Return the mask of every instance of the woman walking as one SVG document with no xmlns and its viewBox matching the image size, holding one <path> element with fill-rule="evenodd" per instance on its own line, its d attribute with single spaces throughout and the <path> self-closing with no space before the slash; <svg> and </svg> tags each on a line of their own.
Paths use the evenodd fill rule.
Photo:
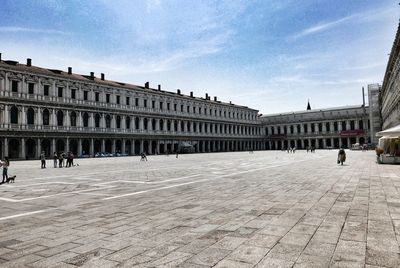
<svg viewBox="0 0 400 268">
<path fill-rule="evenodd" d="M 338 158 L 337 163 L 343 165 L 344 161 L 345 163 L 346 158 L 346 154 L 344 149 L 342 148 L 341 147 L 338 153 Z"/>
</svg>

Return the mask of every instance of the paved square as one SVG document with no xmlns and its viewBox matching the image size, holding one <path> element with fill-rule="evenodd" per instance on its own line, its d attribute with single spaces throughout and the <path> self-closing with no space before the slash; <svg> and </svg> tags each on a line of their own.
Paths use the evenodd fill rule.
<svg viewBox="0 0 400 268">
<path fill-rule="evenodd" d="M 149 162 L 140 162 L 138 157 L 87 159 L 76 159 L 79 166 L 71 168 L 53 168 L 52 160 L 47 160 L 47 169 L 40 169 L 40 161 L 11 162 L 9 173 L 17 175 L 15 184 L 0 185 L 0 267 L 257 267 L 400 267 L 400 166 L 376 165 L 374 152 L 348 152 L 346 166 L 336 165 L 336 150 L 311 153 L 299 151 L 294 154 L 277 151 L 204 154 L 159 156 L 149 156 Z"/>
</svg>

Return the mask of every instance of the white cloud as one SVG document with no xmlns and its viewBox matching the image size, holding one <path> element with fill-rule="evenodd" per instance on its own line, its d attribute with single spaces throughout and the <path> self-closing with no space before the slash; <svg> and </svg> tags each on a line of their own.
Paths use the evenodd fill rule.
<svg viewBox="0 0 400 268">
<path fill-rule="evenodd" d="M 71 35 L 71 33 L 50 29 L 44 29 L 30 28 L 11 26 L 0 26 L 0 32 L 12 32 L 16 33 L 23 32 L 31 33 L 48 34 L 53 35 L 51 34 L 60 35 Z"/>
</svg>

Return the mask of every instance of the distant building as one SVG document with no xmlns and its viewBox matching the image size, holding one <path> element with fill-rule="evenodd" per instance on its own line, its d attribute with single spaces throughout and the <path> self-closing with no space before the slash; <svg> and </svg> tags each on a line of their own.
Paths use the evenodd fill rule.
<svg viewBox="0 0 400 268">
<path fill-rule="evenodd" d="M 175 92 L 162 91 L 160 86 L 152 88 L 147 84 L 140 86 L 107 80 L 103 73 L 99 79 L 92 74 L 86 75 L 75 74 L 70 67 L 67 72 L 33 66 L 30 59 L 24 64 L 8 60 L 0 60 L 0 154 L 15 159 L 39 158 L 40 152 L 44 151 L 47 156 L 51 156 L 54 152 L 70 151 L 79 156 L 92 156 L 97 153 L 137 155 L 143 152 L 150 154 L 162 154 L 180 151 L 207 152 L 259 150 L 264 148 L 264 138 L 257 110 L 235 104 L 220 102 L 215 96 L 213 100 L 207 95 L 203 98 L 195 97 L 192 92 L 188 95 L 183 95 L 179 89 Z"/>
<path fill-rule="evenodd" d="M 376 137 L 376 133 L 382 130 L 381 108 L 379 102 L 380 93 L 382 86 L 378 84 L 369 84 L 368 87 L 369 112 L 370 130 L 371 143 L 375 144 L 379 143 L 378 142 L 379 137 Z"/>
<path fill-rule="evenodd" d="M 338 148 L 343 147 L 348 148 L 353 144 L 358 143 L 362 144 L 371 142 L 369 128 L 370 128 L 368 107 L 360 106 L 350 106 L 324 109 L 308 110 L 309 102 L 306 111 L 267 115 L 261 117 L 266 137 L 266 149 L 278 150 L 285 149 L 289 147 L 301 149 L 312 147 L 321 149 L 330 148 Z"/>
<path fill-rule="evenodd" d="M 398 28 L 388 62 L 383 82 L 380 96 L 380 100 L 382 120 L 382 129 L 386 129 L 400 124 L 400 23 Z"/>
</svg>

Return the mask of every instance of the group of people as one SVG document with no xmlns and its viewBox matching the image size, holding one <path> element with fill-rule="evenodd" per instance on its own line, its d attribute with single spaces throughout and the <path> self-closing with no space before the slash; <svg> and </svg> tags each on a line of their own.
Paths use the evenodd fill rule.
<svg viewBox="0 0 400 268">
<path fill-rule="evenodd" d="M 4 160 L 0 161 L 0 167 L 4 168 L 3 169 L 2 176 L 2 182 L 0 184 L 2 184 L 8 181 L 8 167 L 9 169 L 10 162 L 8 157 L 4 157 Z"/>
<path fill-rule="evenodd" d="M 315 147 L 311 146 L 309 147 L 307 147 L 307 154 L 308 152 L 315 153 Z"/>
<path fill-rule="evenodd" d="M 55 152 L 53 154 L 54 168 L 58 168 L 75 166 L 73 161 L 75 156 L 74 155 L 72 152 L 66 152 L 68 153 L 62 152 L 59 153 Z M 43 151 L 40 156 L 41 163 L 41 167 L 42 169 L 46 168 L 46 159 L 45 152 Z"/>
<path fill-rule="evenodd" d="M 296 147 L 288 147 L 287 149 L 287 153 L 295 153 L 296 151 Z"/>
</svg>

